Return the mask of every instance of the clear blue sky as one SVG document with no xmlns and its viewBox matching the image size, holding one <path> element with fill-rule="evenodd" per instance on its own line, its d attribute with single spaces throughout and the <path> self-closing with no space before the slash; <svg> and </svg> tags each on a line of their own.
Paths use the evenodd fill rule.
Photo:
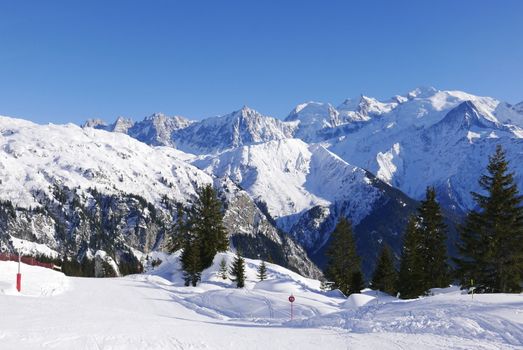
<svg viewBox="0 0 523 350">
<path fill-rule="evenodd" d="M 516 103 L 523 100 L 523 0 L 368 1 L 195 1 L 140 1 L 0 0 L 0 114 L 26 118 L 41 123 L 81 122 L 88 118 L 98 117 L 110 121 L 120 114 L 138 120 L 154 112 L 183 115 L 194 119 L 226 113 L 247 104 L 263 113 L 283 118 L 296 104 L 310 100 L 339 103 L 345 98 L 364 94 L 384 99 L 422 85 L 431 85 L 441 89 L 459 89 Z"/>
</svg>

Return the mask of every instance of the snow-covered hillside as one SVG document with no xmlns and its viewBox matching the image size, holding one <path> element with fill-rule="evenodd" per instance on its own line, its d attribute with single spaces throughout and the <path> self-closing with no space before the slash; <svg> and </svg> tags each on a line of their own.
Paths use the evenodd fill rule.
<svg viewBox="0 0 523 350">
<path fill-rule="evenodd" d="M 3 348 L 30 349 L 221 349 L 316 349 L 320 348 L 341 349 L 520 349 L 523 345 L 523 317 L 520 311 L 523 305 L 520 295 L 475 295 L 474 299 L 454 288 L 436 291 L 437 295 L 420 299 L 402 301 L 371 290 L 345 298 L 335 292 L 322 292 L 319 281 L 307 279 L 276 265 L 268 264 L 268 279 L 262 282 L 256 280 L 256 269 L 260 261 L 246 259 L 247 283 L 245 289 L 236 289 L 233 283 L 218 276 L 219 263 L 222 258 L 230 262 L 234 256 L 231 252 L 217 255 L 213 266 L 204 271 L 202 284 L 195 288 L 182 286 L 178 257 L 155 254 L 150 258 L 160 258 L 163 262 L 160 266 L 144 275 L 134 275 L 122 278 L 90 279 L 65 277 L 62 273 L 22 264 L 22 294 L 14 290 L 16 263 L 0 261 L 0 308 L 8 317 L 0 317 L 0 340 Z M 294 320 L 290 321 L 290 304 L 287 299 L 291 293 L 296 297 L 293 307 Z"/>
<path fill-rule="evenodd" d="M 212 178 L 203 172 L 179 159 L 179 152 L 171 148 L 152 148 L 122 133 L 110 133 L 89 128 L 81 128 L 72 124 L 43 126 L 19 119 L 0 117 L 0 199 L 11 201 L 14 205 L 27 208 L 39 205 L 38 196 L 51 195 L 54 185 L 62 185 L 85 193 L 88 188 L 94 188 L 101 192 L 110 194 L 129 193 L 139 195 L 152 203 L 159 203 L 162 197 L 167 196 L 183 203 L 195 196 L 197 187 L 212 182 Z"/>
<path fill-rule="evenodd" d="M 414 208 L 411 200 L 401 195 L 366 171 L 348 163 L 318 144 L 310 145 L 298 139 L 286 139 L 254 145 L 239 147 L 215 156 L 206 156 L 196 159 L 193 164 L 211 174 L 221 177 L 227 176 L 237 183 L 265 208 L 281 229 L 289 233 L 313 255 L 324 246 L 330 237 L 330 233 L 341 216 L 350 218 L 356 228 L 365 219 L 380 211 L 379 218 L 370 221 L 387 220 L 387 228 L 362 226 L 358 240 L 360 251 L 364 252 L 365 270 L 368 274 L 373 266 L 375 253 L 379 250 L 379 245 L 385 242 L 392 246 L 399 248 L 400 243 L 398 238 L 404 225 L 404 220 Z M 403 215 L 388 216 L 383 211 L 386 206 L 390 212 Z M 377 231 L 371 236 L 371 231 Z"/>
<path fill-rule="evenodd" d="M 346 214 L 353 218 L 355 225 L 368 214 L 380 193 L 372 184 L 364 170 L 350 165 L 331 153 L 320 145 L 309 145 L 298 139 L 286 139 L 236 148 L 216 156 L 210 156 L 194 161 L 193 164 L 211 174 L 229 177 L 252 195 L 256 199 L 266 204 L 269 213 L 279 224 L 282 229 L 289 231 L 303 213 L 315 206 L 327 207 L 340 200 L 350 201 Z"/>
<path fill-rule="evenodd" d="M 197 197 L 197 188 L 214 182 L 224 201 L 226 227 L 234 244 L 250 245 L 252 249 L 245 252 L 250 256 L 268 257 L 271 253 L 277 262 L 311 276 L 320 276 L 320 272 L 308 258 L 302 248 L 279 232 L 259 209 L 248 194 L 226 179 L 216 179 L 186 162 L 192 157 L 170 147 L 151 147 L 120 132 L 110 132 L 71 125 L 39 125 L 18 119 L 0 117 L 0 249 L 14 250 L 18 239 L 44 245 L 58 253 L 81 259 L 112 251 L 109 261 L 128 261 L 137 252 L 147 252 L 153 249 L 162 249 L 173 229 L 176 204 L 189 205 Z M 244 214 L 240 218 L 233 214 L 240 211 Z"/>
</svg>

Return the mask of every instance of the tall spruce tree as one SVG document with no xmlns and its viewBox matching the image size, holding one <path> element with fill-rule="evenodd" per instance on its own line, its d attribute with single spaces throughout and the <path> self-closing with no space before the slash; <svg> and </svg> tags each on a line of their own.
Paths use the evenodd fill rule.
<svg viewBox="0 0 523 350">
<path fill-rule="evenodd" d="M 426 294 L 427 290 L 424 281 L 423 261 L 424 257 L 422 255 L 422 244 L 420 234 L 417 228 L 417 220 L 415 216 L 411 216 L 409 219 L 404 236 L 403 248 L 401 257 L 397 288 L 401 298 L 406 299 L 414 298 Z"/>
<path fill-rule="evenodd" d="M 378 259 L 374 273 L 373 273 L 371 285 L 373 289 L 376 289 L 386 293 L 392 295 L 396 294 L 397 290 L 396 290 L 398 274 L 394 266 L 393 257 L 392 253 L 388 245 L 385 244 L 382 249 Z"/>
<path fill-rule="evenodd" d="M 353 235 L 351 225 L 345 218 L 341 218 L 332 234 L 329 246 L 326 253 L 329 260 L 325 272 L 327 278 L 334 283 L 333 288 L 337 288 L 346 295 L 348 295 L 361 286 L 353 286 L 354 282 L 359 282 L 352 276 L 356 273 L 361 272 L 360 265 L 360 258 L 357 254 Z"/>
<path fill-rule="evenodd" d="M 464 224 L 460 229 L 461 242 L 458 246 L 461 256 L 455 260 L 458 267 L 457 271 L 463 287 L 469 287 L 474 286 L 477 292 L 521 292 L 523 265 L 523 208 L 521 204 L 523 200 L 514 181 L 514 173 L 509 172 L 505 151 L 498 145 L 494 154 L 490 156 L 486 174 L 480 177 L 479 183 L 485 194 L 472 192 L 472 196 L 477 204 L 479 210 L 474 210 L 469 213 Z"/>
<path fill-rule="evenodd" d="M 448 287 L 450 280 L 446 241 L 447 237 L 447 228 L 444 222 L 440 207 L 436 199 L 436 193 L 433 187 L 426 188 L 426 198 L 422 201 L 418 210 L 418 222 L 417 229 L 420 231 L 422 251 L 421 253 L 424 258 L 423 263 L 423 283 L 427 289 L 436 287 L 441 288 Z"/>
<path fill-rule="evenodd" d="M 212 263 L 216 253 L 227 249 L 229 244 L 227 234 L 223 224 L 223 215 L 221 205 L 215 191 L 211 185 L 207 185 L 198 191 L 198 199 L 193 206 L 190 215 L 190 224 L 191 230 L 197 238 L 200 250 L 200 257 L 202 269 L 209 267 Z"/>
<path fill-rule="evenodd" d="M 230 272 L 231 280 L 236 283 L 237 288 L 243 288 L 245 285 L 245 278 L 246 280 L 245 271 L 245 262 L 239 251 L 237 251 L 237 254 L 232 264 Z"/>
</svg>

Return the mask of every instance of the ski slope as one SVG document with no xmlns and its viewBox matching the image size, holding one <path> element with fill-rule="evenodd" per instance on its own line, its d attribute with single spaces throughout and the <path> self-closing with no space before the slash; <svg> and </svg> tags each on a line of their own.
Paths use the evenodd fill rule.
<svg viewBox="0 0 523 350">
<path fill-rule="evenodd" d="M 164 261 L 160 266 L 146 274 L 107 279 L 69 278 L 58 272 L 22 264 L 23 282 L 22 294 L 15 291 L 14 286 L 17 264 L 12 262 L 0 262 L 0 349 L 301 349 L 523 349 L 523 295 L 479 295 L 472 299 L 455 288 L 439 291 L 435 296 L 415 300 L 401 301 L 369 290 L 346 299 L 335 292 L 321 292 L 318 281 L 305 278 L 276 265 L 268 264 L 268 281 L 256 282 L 255 275 L 259 261 L 247 259 L 247 284 L 245 289 L 236 289 L 229 280 L 224 280 L 216 274 L 221 258 L 232 261 L 233 253 L 217 255 L 214 265 L 203 273 L 203 282 L 197 287 L 184 287 L 178 264 L 178 256 L 154 255 Z M 294 321 L 290 321 L 288 297 L 291 292 L 296 296 Z"/>
</svg>

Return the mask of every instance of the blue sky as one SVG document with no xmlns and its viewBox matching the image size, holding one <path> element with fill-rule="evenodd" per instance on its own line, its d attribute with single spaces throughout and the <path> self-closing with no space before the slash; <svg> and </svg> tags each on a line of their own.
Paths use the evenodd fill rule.
<svg viewBox="0 0 523 350">
<path fill-rule="evenodd" d="M 298 103 L 314 100 L 339 104 L 346 98 L 363 94 L 383 98 L 406 92 L 419 85 L 431 85 L 441 89 L 458 89 L 481 95 L 488 95 L 513 103 L 523 101 L 523 1 L 452 0 L 436 1 L 222 1 L 94 1 L 0 1 L 0 114 L 26 118 L 41 123 L 81 122 L 88 118 L 101 118 L 110 121 L 120 114 L 138 120 L 154 112 L 183 115 L 194 119 L 227 113 L 247 104 L 263 113 L 282 118 Z"/>
</svg>

